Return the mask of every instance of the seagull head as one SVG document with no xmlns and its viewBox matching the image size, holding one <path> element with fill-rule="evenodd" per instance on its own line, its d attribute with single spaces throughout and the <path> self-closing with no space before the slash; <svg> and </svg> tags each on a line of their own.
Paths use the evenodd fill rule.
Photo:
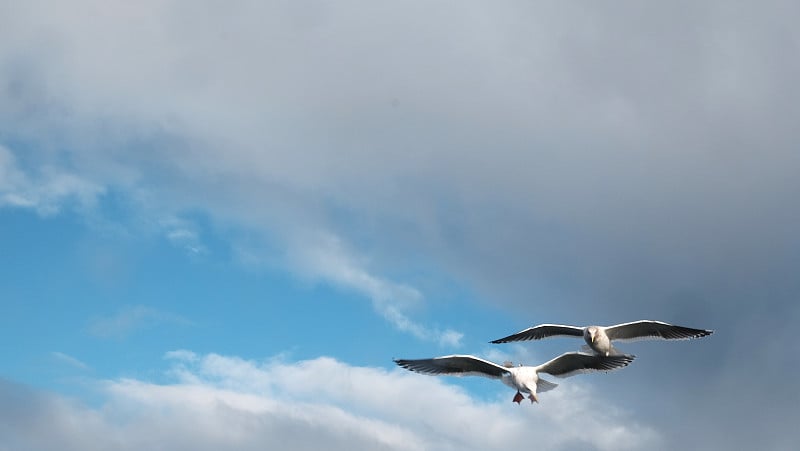
<svg viewBox="0 0 800 451">
<path fill-rule="evenodd" d="M 597 327 L 595 326 L 591 326 L 587 328 L 587 331 L 592 343 L 594 343 L 596 338 L 597 332 Z"/>
</svg>

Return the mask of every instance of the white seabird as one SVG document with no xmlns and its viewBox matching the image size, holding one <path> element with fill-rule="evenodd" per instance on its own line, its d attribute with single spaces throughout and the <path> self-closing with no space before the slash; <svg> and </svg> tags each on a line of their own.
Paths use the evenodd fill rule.
<svg viewBox="0 0 800 451">
<path fill-rule="evenodd" d="M 536 394 L 556 388 L 557 384 L 539 378 L 539 372 L 562 378 L 581 373 L 597 371 L 609 371 L 626 366 L 634 360 L 634 355 L 616 355 L 607 357 L 596 355 L 573 352 L 564 354 L 538 366 L 504 366 L 470 355 L 452 355 L 427 359 L 394 359 L 396 364 L 408 370 L 430 375 L 451 375 L 455 376 L 474 375 L 498 379 L 518 391 L 512 401 L 519 404 L 524 397 L 520 392 L 528 393 L 531 403 L 539 401 Z"/>
<path fill-rule="evenodd" d="M 491 341 L 491 343 L 505 343 L 518 341 L 535 340 L 556 336 L 572 336 L 583 337 L 590 349 L 599 354 L 606 356 L 618 354 L 617 350 L 612 346 L 611 341 L 659 340 L 684 340 L 702 337 L 712 334 L 714 330 L 697 329 L 674 325 L 658 321 L 646 320 L 637 321 L 610 326 L 593 326 L 581 327 L 565 325 L 544 324 L 528 328 L 503 338 Z"/>
</svg>

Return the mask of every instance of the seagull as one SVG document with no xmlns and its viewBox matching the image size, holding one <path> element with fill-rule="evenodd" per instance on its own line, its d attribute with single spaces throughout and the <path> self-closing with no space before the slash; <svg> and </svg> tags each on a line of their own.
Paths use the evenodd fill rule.
<svg viewBox="0 0 800 451">
<path fill-rule="evenodd" d="M 572 336 L 583 337 L 590 349 L 604 357 L 620 353 L 610 343 L 615 340 L 621 341 L 652 340 L 684 340 L 702 337 L 712 334 L 714 330 L 697 329 L 674 325 L 658 321 L 646 320 L 641 320 L 612 326 L 593 326 L 581 327 L 565 325 L 544 324 L 529 328 L 503 338 L 491 341 L 491 343 L 505 343 L 518 341 L 537 340 L 554 336 Z"/>
<path fill-rule="evenodd" d="M 537 392 L 541 393 L 553 389 L 559 385 L 540 378 L 538 373 L 545 373 L 562 378 L 581 373 L 597 371 L 609 371 L 626 366 L 634 360 L 634 355 L 616 355 L 608 357 L 576 352 L 563 354 L 543 364 L 536 366 L 522 366 L 514 367 L 508 361 L 504 366 L 470 355 L 453 355 L 424 359 L 409 360 L 405 359 L 394 359 L 396 364 L 408 370 L 430 375 L 474 375 L 498 379 L 517 391 L 512 401 L 519 404 L 524 398 L 521 392 L 528 393 L 531 403 L 538 402 Z"/>
</svg>

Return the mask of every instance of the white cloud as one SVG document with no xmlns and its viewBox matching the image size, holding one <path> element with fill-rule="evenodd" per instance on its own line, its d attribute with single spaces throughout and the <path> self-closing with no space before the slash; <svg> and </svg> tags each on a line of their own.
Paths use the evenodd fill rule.
<svg viewBox="0 0 800 451">
<path fill-rule="evenodd" d="M 175 217 L 171 217 L 160 220 L 160 224 L 163 229 L 167 239 L 174 245 L 183 249 L 191 255 L 199 255 L 208 253 L 208 248 L 202 242 L 194 224 L 187 220 Z"/>
<path fill-rule="evenodd" d="M 374 301 L 379 306 L 392 303 L 393 304 L 407 305 L 415 303 L 422 299 L 422 294 L 414 288 L 403 284 L 394 283 L 385 279 L 374 276 L 363 268 L 365 262 L 359 260 L 344 245 L 341 239 L 328 233 L 321 233 L 315 237 L 308 235 L 304 236 L 305 243 L 297 249 L 296 258 L 298 262 L 297 266 L 300 271 L 306 271 L 311 277 L 318 277 L 336 284 L 356 290 Z"/>
<path fill-rule="evenodd" d="M 110 316 L 92 318 L 89 322 L 88 327 L 88 331 L 95 336 L 102 338 L 123 338 L 138 329 L 155 326 L 161 324 L 169 324 L 186 326 L 192 324 L 191 321 L 178 315 L 166 312 L 151 307 L 140 305 L 136 305 L 123 308 L 115 314 Z"/>
<path fill-rule="evenodd" d="M 0 400 L 8 397 L 10 392 L 16 393 L 16 402 L 3 402 L 0 412 L 0 448 L 25 450 L 46 449 L 139 449 L 157 447 L 161 449 L 273 449 L 297 450 L 323 447 L 327 449 L 458 450 L 504 449 L 525 442 L 544 450 L 594 447 L 601 450 L 658 448 L 660 438 L 653 429 L 637 423 L 620 409 L 608 408 L 599 416 L 592 411 L 605 402 L 580 384 L 564 384 L 541 399 L 541 405 L 514 405 L 510 400 L 513 393 L 497 382 L 486 379 L 486 384 L 498 384 L 498 401 L 485 403 L 472 400 L 464 391 L 442 379 L 399 370 L 388 371 L 377 368 L 354 367 L 327 357 L 292 363 L 277 361 L 257 362 L 211 354 L 199 356 L 187 351 L 169 353 L 181 368 L 180 379 L 169 386 L 128 379 L 103 382 L 104 405 L 96 409 L 49 395 L 34 395 L 0 382 Z"/>
<path fill-rule="evenodd" d="M 434 341 L 444 346 L 458 346 L 464 334 L 449 329 L 442 331 L 429 328 L 412 320 L 403 310 L 422 302 L 423 296 L 417 289 L 373 275 L 366 268 L 367 261 L 357 258 L 351 250 L 347 249 L 341 239 L 328 233 L 302 235 L 304 244 L 293 247 L 295 253 L 290 257 L 294 262 L 296 269 L 307 277 L 318 279 L 355 291 L 369 298 L 377 312 L 399 330 L 409 333 L 417 338 Z"/>
<path fill-rule="evenodd" d="M 164 359 L 173 359 L 186 362 L 195 362 L 199 357 L 193 352 L 186 350 L 177 350 L 171 351 L 165 353 Z"/>
<path fill-rule="evenodd" d="M 35 177 L 30 176 L 18 167 L 13 154 L 0 143 L 0 207 L 13 207 L 31 209 L 42 215 L 49 215 L 57 213 L 65 203 L 73 203 L 81 208 L 87 208 L 92 206 L 96 203 L 97 199 L 105 190 L 102 186 L 76 175 L 64 172 L 59 169 L 51 167 L 40 168 L 39 173 Z"/>
</svg>

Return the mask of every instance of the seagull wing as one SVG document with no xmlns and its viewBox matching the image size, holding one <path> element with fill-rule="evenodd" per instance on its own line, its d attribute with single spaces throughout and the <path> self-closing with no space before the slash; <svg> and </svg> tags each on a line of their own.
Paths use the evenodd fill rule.
<svg viewBox="0 0 800 451">
<path fill-rule="evenodd" d="M 584 328 L 567 325 L 542 324 L 537 326 L 531 327 L 506 337 L 491 341 L 491 343 L 499 344 L 518 341 L 537 340 L 549 337 L 558 336 L 573 336 L 582 337 Z"/>
<path fill-rule="evenodd" d="M 547 373 L 557 377 L 566 377 L 581 373 L 597 371 L 609 371 L 626 366 L 634 360 L 635 356 L 631 355 L 621 355 L 603 356 L 574 352 L 563 354 L 537 367 L 539 372 Z"/>
<path fill-rule="evenodd" d="M 632 322 L 606 327 L 605 331 L 610 340 L 631 341 L 651 339 L 682 340 L 702 337 L 712 334 L 712 330 L 697 329 L 674 325 L 658 321 L 644 320 Z"/>
<path fill-rule="evenodd" d="M 504 375 L 509 374 L 508 369 L 492 362 L 469 355 L 452 355 L 426 359 L 394 359 L 396 364 L 411 371 L 432 375 L 452 375 L 456 376 L 469 375 L 474 375 L 492 378 L 500 378 Z"/>
</svg>

